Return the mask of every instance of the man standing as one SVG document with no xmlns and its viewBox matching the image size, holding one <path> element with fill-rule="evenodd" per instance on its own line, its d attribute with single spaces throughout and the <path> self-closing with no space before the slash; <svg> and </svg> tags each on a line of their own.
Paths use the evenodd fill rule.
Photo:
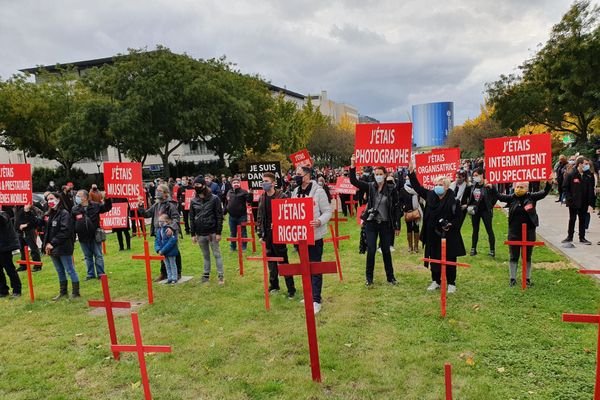
<svg viewBox="0 0 600 400">
<path fill-rule="evenodd" d="M 587 213 L 592 211 L 595 207 L 596 198 L 594 191 L 594 178 L 590 170 L 590 160 L 584 157 L 579 157 L 576 161 L 575 166 L 571 172 L 564 178 L 563 189 L 566 204 L 569 209 L 568 235 L 561 243 L 569 243 L 573 241 L 574 229 L 576 219 L 579 219 L 579 243 L 586 245 L 592 245 L 585 237 L 585 232 Z"/>
<path fill-rule="evenodd" d="M 3 211 L 2 212 L 0 206 L 0 297 L 7 297 L 9 292 L 4 271 L 8 274 L 13 292 L 12 297 L 19 297 L 21 294 L 21 282 L 12 260 L 12 251 L 19 249 L 19 244 L 16 233 L 12 224 L 10 215 Z"/>
<path fill-rule="evenodd" d="M 97 236 L 97 232 L 100 228 L 100 214 L 108 212 L 112 209 L 112 204 L 111 199 L 106 199 L 105 203 L 99 203 L 90 201 L 89 194 L 86 190 L 79 190 L 75 198 L 75 205 L 71 212 L 75 224 L 75 228 L 83 254 L 84 254 L 87 271 L 86 280 L 98 278 L 104 273 L 105 275 L 101 241 Z"/>
<path fill-rule="evenodd" d="M 279 257 L 283 258 L 282 264 L 289 264 L 286 244 L 273 244 L 272 219 L 272 208 L 271 203 L 273 199 L 282 199 L 288 197 L 280 190 L 275 188 L 276 176 L 272 173 L 268 172 L 263 174 L 263 178 L 262 187 L 264 191 L 259 198 L 257 221 L 256 226 L 257 234 L 261 242 L 265 242 L 267 257 Z M 278 262 L 274 261 L 268 261 L 269 275 L 269 293 L 277 293 L 280 289 L 278 271 Z M 288 298 L 294 298 L 296 291 L 293 276 L 286 276 L 285 281 L 288 292 Z"/>
<path fill-rule="evenodd" d="M 185 192 L 188 190 L 193 190 L 193 186 L 191 184 L 191 179 L 187 177 L 182 177 L 182 185 L 178 188 L 177 199 L 180 208 L 182 212 L 184 221 L 185 232 L 188 236 L 190 234 L 189 215 L 189 210 L 185 210 Z"/>
<path fill-rule="evenodd" d="M 559 197 L 555 202 L 563 202 L 563 187 L 564 179 L 566 168 L 568 164 L 567 159 L 565 155 L 561 154 L 557 162 L 554 167 L 554 170 L 558 187 L 558 191 Z"/>
<path fill-rule="evenodd" d="M 239 177 L 233 178 L 231 183 L 232 187 L 226 194 L 226 200 L 227 210 L 229 217 L 230 237 L 237 237 L 237 227 L 247 222 L 247 204 L 252 201 L 252 196 L 245 190 L 241 188 L 241 182 Z M 246 226 L 242 226 L 241 230 L 242 232 L 242 237 L 247 238 Z M 236 242 L 231 242 L 230 247 L 232 251 L 236 251 Z M 244 252 L 246 249 L 247 243 L 245 241 L 242 245 Z"/>
<path fill-rule="evenodd" d="M 38 224 L 38 217 L 41 217 L 42 211 L 31 205 L 17 207 L 15 218 L 15 225 L 17 229 L 18 236 L 20 247 L 20 252 L 21 260 L 26 260 L 25 247 L 26 245 L 29 249 L 32 260 L 37 262 L 41 261 L 41 255 L 37 243 L 36 227 Z M 31 269 L 36 272 L 41 270 L 41 266 L 35 266 Z M 17 269 L 17 271 L 24 271 L 28 269 L 24 266 L 22 266 Z"/>
<path fill-rule="evenodd" d="M 311 221 L 311 225 L 314 229 L 314 234 L 315 244 L 308 246 L 309 258 L 310 262 L 321 262 L 323 251 L 323 238 L 327 233 L 327 224 L 332 215 L 332 210 L 325 191 L 318 185 L 316 181 L 311 179 L 312 170 L 308 167 L 298 167 L 294 179 L 298 185 L 292 194 L 292 198 L 300 198 L 309 197 L 313 199 L 314 211 L 313 215 L 315 219 Z M 322 299 L 321 295 L 322 283 L 322 274 L 316 274 L 312 276 L 313 305 L 315 314 L 319 312 L 321 308 Z"/>
</svg>

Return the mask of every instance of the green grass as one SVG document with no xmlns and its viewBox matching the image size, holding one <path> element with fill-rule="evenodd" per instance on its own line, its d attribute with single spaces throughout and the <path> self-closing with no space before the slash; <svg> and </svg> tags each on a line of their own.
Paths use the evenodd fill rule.
<svg viewBox="0 0 600 400">
<path fill-rule="evenodd" d="M 569 324 L 561 322 L 561 312 L 593 313 L 599 309 L 600 291 L 592 277 L 578 275 L 566 260 L 545 247 L 534 249 L 534 288 L 526 291 L 508 287 L 507 247 L 501 244 L 506 236 L 506 217 L 498 211 L 493 221 L 497 238 L 497 258 L 492 261 L 487 255 L 487 237 L 482 227 L 478 256 L 461 258 L 473 268 L 458 270 L 457 294 L 449 297 L 447 319 L 439 317 L 439 295 L 425 292 L 431 276 L 414 255 L 407 255 L 404 227 L 393 256 L 399 287 L 386 286 L 381 257 L 377 254 L 376 285 L 371 291 L 363 288 L 365 256 L 357 254 L 358 228 L 354 220 L 341 225 L 341 233 L 351 233 L 351 241 L 342 242 L 343 283 L 334 275 L 326 276 L 323 289 L 323 311 L 316 317 L 323 381 L 320 385 L 311 381 L 303 305 L 280 294 L 271 297 L 271 312 L 264 311 L 261 263 L 247 262 L 245 278 L 237 275 L 237 254 L 229 252 L 227 242 L 222 243 L 226 272 L 226 285 L 217 286 L 215 272 L 209 285 L 199 284 L 202 256 L 187 236 L 181 244 L 185 273 L 196 277 L 191 283 L 175 286 L 154 285 L 155 305 L 144 305 L 138 310 L 145 343 L 173 345 L 173 354 L 154 354 L 147 358 L 152 391 L 155 399 L 443 399 L 443 364 L 452 362 L 455 399 L 590 399 L 593 392 L 597 327 L 590 324 Z M 34 275 L 37 301 L 31 306 L 26 295 L 26 280 L 21 300 L 0 300 L 0 399 L 143 399 L 136 355 L 126 353 L 119 362 L 112 360 L 105 317 L 91 316 L 85 300 L 50 302 L 58 289 L 56 274 L 48 257 L 43 272 Z M 130 260 L 130 255 L 141 253 L 142 241 L 134 238 L 132 252 L 117 252 L 115 235 L 109 235 L 106 262 L 113 298 L 120 300 L 146 300 L 144 264 Z M 130 317 L 117 317 L 116 322 L 120 343 L 133 343 Z M 100 282 L 82 282 L 83 299 L 100 299 Z M 82 254 L 77 248 L 76 261 L 79 276 L 85 276 Z M 470 245 L 471 224 L 466 220 L 463 232 L 467 249 Z M 324 259 L 334 260 L 331 245 L 327 245 Z"/>
</svg>

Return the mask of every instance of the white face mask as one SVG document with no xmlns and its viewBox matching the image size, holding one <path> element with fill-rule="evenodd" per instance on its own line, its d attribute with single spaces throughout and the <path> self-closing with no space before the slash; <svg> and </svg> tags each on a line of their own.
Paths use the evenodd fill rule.
<svg viewBox="0 0 600 400">
<path fill-rule="evenodd" d="M 384 176 L 382 175 L 375 175 L 375 179 L 377 183 L 382 183 L 384 179 Z"/>
<path fill-rule="evenodd" d="M 482 180 L 483 179 L 479 176 L 475 176 L 474 178 L 473 176 L 473 181 L 476 183 L 480 183 Z"/>
</svg>

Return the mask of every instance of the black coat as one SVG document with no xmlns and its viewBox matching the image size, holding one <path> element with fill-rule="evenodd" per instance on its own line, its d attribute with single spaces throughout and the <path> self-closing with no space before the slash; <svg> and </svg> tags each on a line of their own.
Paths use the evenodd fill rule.
<svg viewBox="0 0 600 400">
<path fill-rule="evenodd" d="M 579 173 L 578 169 L 573 169 L 573 171 L 564 177 L 563 186 L 563 192 L 565 196 L 565 201 L 567 206 L 572 208 L 585 209 L 589 206 L 595 207 L 596 197 L 595 199 L 594 187 L 595 183 L 594 176 L 589 172 Z"/>
<path fill-rule="evenodd" d="M 420 197 L 426 200 L 426 204 L 420 237 L 425 249 L 425 257 L 439 259 L 441 256 L 441 239 L 442 239 L 439 219 L 443 219 L 452 224 L 451 228 L 445 233 L 446 241 L 446 252 L 447 258 L 467 255 L 460 230 L 462 219 L 462 213 L 460 205 L 457 201 L 452 191 L 448 190 L 442 200 L 434 191 L 423 188 L 417 178 L 414 172 L 408 175 L 412 186 Z"/>
<path fill-rule="evenodd" d="M 267 217 L 266 196 L 266 192 L 263 192 L 259 199 L 257 211 L 256 230 L 258 237 L 264 240 L 266 235 L 272 231 L 272 227 L 268 223 L 271 219 Z M 272 199 L 284 199 L 289 197 L 282 191 L 276 189 Z"/>
<path fill-rule="evenodd" d="M 398 193 L 394 184 L 394 186 L 384 183 L 382 190 L 383 194 L 388 197 L 388 202 L 387 202 L 390 227 L 395 230 L 400 230 L 400 220 L 401 214 Z M 357 179 L 356 174 L 356 168 L 350 168 L 349 178 L 352 184 L 364 193 L 367 193 L 367 209 L 375 208 L 374 199 L 376 198 L 378 190 L 378 186 L 376 182 L 365 182 Z"/>
<path fill-rule="evenodd" d="M 47 215 L 47 219 L 45 227 L 45 233 L 44 242 L 42 248 L 44 249 L 49 242 L 53 247 L 50 254 L 52 256 L 69 256 L 73 255 L 74 245 L 74 237 L 73 220 L 70 213 L 66 210 L 61 208 L 57 210 L 50 210 Z"/>
<path fill-rule="evenodd" d="M 203 199 L 200 199 L 198 195 L 192 199 L 190 205 L 189 216 L 191 223 L 191 236 L 198 235 L 205 236 L 214 233 L 218 235 L 221 235 L 223 224 L 223 210 L 220 198 L 215 195 L 211 194 Z"/>
<path fill-rule="evenodd" d="M 471 185 L 471 188 L 468 199 L 467 206 L 475 205 L 477 208 L 477 213 L 482 213 L 491 212 L 497 200 L 492 192 L 487 188 L 483 185 L 476 185 Z M 476 189 L 481 189 L 481 195 L 478 202 L 475 200 L 474 193 Z"/>
<path fill-rule="evenodd" d="M 18 238 L 15 230 L 12 223 L 10 215 L 3 211 L 0 211 L 0 253 L 11 252 L 20 248 Z"/>
<path fill-rule="evenodd" d="M 71 212 L 74 220 L 74 228 L 80 242 L 89 242 L 95 240 L 95 235 L 96 231 L 100 226 L 100 214 L 108 212 L 112 209 L 112 204 L 111 199 L 106 199 L 104 203 L 98 203 L 90 201 L 87 207 L 80 205 L 74 206 Z"/>
<path fill-rule="evenodd" d="M 159 202 L 155 202 L 150 208 L 146 209 L 139 207 L 138 210 L 138 215 L 147 218 L 151 218 L 151 236 L 155 236 L 155 226 L 161 214 L 167 214 L 173 222 L 173 227 L 178 231 L 179 227 L 180 215 L 178 209 L 178 203 L 171 199 L 165 201 Z"/>
<path fill-rule="evenodd" d="M 235 218 L 239 218 L 247 215 L 247 204 L 252 202 L 253 195 L 249 193 L 243 189 L 239 188 L 237 189 L 231 189 L 227 192 L 226 197 L 226 203 L 227 211 L 229 215 Z"/>
</svg>

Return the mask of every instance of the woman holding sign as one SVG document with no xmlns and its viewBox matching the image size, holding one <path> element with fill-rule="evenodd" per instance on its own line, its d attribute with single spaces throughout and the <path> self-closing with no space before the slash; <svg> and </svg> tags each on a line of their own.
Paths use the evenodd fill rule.
<svg viewBox="0 0 600 400">
<path fill-rule="evenodd" d="M 398 282 L 395 278 L 390 249 L 393 234 L 399 235 L 400 229 L 400 210 L 398 196 L 393 176 L 386 177 L 385 167 L 375 167 L 374 172 L 375 182 L 366 182 L 358 180 L 356 176 L 355 159 L 354 154 L 351 158 L 350 171 L 350 180 L 352 184 L 367 195 L 366 215 L 363 219 L 365 226 L 367 245 L 366 274 L 366 287 L 372 287 L 375 261 L 375 255 L 377 248 L 377 240 L 379 236 L 380 246 L 383 257 L 385 270 L 388 283 L 395 286 Z"/>
<path fill-rule="evenodd" d="M 466 255 L 464 244 L 460 231 L 462 216 L 461 206 L 456 199 L 453 192 L 449 190 L 450 180 L 442 175 L 434 180 L 434 190 L 428 190 L 422 187 L 415 174 L 412 162 L 409 166 L 409 178 L 412 186 L 419 196 L 426 200 L 426 205 L 421 233 L 421 241 L 423 242 L 425 258 L 441 259 L 441 246 L 442 238 L 446 238 L 446 260 L 456 262 L 457 257 Z M 431 271 L 432 281 L 427 290 L 432 291 L 440 288 L 441 282 L 441 265 L 431 262 Z M 456 266 L 446 266 L 446 276 L 448 284 L 448 293 L 456 293 Z"/>
</svg>

